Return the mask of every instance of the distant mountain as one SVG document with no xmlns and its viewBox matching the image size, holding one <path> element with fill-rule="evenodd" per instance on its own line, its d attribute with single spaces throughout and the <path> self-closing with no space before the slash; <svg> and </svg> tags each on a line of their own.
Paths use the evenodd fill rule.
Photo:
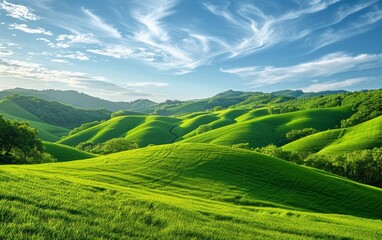
<svg viewBox="0 0 382 240">
<path fill-rule="evenodd" d="M 31 96 L 51 101 L 55 101 L 66 104 L 70 105 L 76 108 L 89 109 L 99 109 L 103 108 L 112 111 L 124 110 L 137 111 L 151 107 L 156 105 L 156 103 L 146 99 L 140 99 L 130 102 L 114 102 L 102 99 L 72 90 L 65 91 L 57 90 L 35 90 L 19 88 L 13 89 L 0 91 L 0 98 L 7 96 L 16 94 L 24 96 Z"/>
<path fill-rule="evenodd" d="M 317 92 L 304 92 L 301 90 L 279 90 L 281 91 L 272 92 L 272 94 L 279 96 L 284 96 L 296 98 L 309 98 L 319 96 L 333 95 L 334 94 L 345 93 L 348 91 L 342 90 L 323 91 Z"/>
</svg>

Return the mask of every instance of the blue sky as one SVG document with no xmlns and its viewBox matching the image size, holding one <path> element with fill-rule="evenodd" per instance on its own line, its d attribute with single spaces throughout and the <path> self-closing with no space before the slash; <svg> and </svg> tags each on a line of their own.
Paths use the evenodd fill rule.
<svg viewBox="0 0 382 240">
<path fill-rule="evenodd" d="M 301 89 L 305 91 L 318 91 L 340 89 L 352 90 L 382 88 L 382 0 L 285 0 L 271 1 L 261 0 L 243 1 L 153 0 L 10 0 L 0 0 L 0 89 L 19 87 L 39 89 L 72 89 L 103 98 L 118 101 L 128 101 L 140 98 L 162 101 L 166 99 L 187 99 L 207 97 L 229 89 L 248 91 L 259 91 L 270 92 L 285 89 Z"/>
</svg>

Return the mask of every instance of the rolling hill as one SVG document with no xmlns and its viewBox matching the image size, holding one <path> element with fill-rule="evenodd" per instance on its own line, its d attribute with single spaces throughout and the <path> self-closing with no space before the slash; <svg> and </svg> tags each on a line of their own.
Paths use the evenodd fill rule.
<svg viewBox="0 0 382 240">
<path fill-rule="evenodd" d="M 103 110 L 89 110 L 77 109 L 55 102 L 47 101 L 32 97 L 13 95 L 1 100 L 0 101 L 0 114 L 6 118 L 21 121 L 28 121 L 32 127 L 38 130 L 40 138 L 46 141 L 56 141 L 68 134 L 71 128 L 75 127 L 87 122 L 104 120 L 110 118 L 110 112 Z"/>
<path fill-rule="evenodd" d="M 4 116 L 5 118 L 14 120 L 23 121 L 28 121 L 30 124 L 30 126 L 38 130 L 38 137 L 44 140 L 49 141 L 56 141 L 60 139 L 60 137 L 67 135 L 69 133 L 69 129 L 49 124 L 43 121 L 33 114 L 29 112 L 13 101 L 8 99 L 0 100 L 0 114 Z"/>
<path fill-rule="evenodd" d="M 249 151 L 207 144 L 173 144 L 146 148 L 85 160 L 61 163 L 17 166 L 0 166 L 0 177 L 2 184 L 0 191 L 0 217 L 2 224 L 0 228 L 0 238 L 98 239 L 135 238 L 186 239 L 382 239 L 382 190 L 357 183 L 319 170 L 300 166 Z"/>
<path fill-rule="evenodd" d="M 72 106 L 72 107 L 86 109 L 100 109 L 104 108 L 110 111 L 126 110 L 137 111 L 156 105 L 156 103 L 146 99 L 140 99 L 130 102 L 114 102 L 110 101 L 87 95 L 87 94 L 77 92 L 72 90 L 64 91 L 49 89 L 51 90 L 37 90 L 18 88 L 0 91 L 0 98 L 13 95 L 15 94 L 25 96 L 31 96 L 50 101 L 55 101 Z"/>
<path fill-rule="evenodd" d="M 46 152 L 50 154 L 59 162 L 63 162 L 68 161 L 85 159 L 92 158 L 98 156 L 98 155 L 86 152 L 64 145 L 55 143 L 47 142 L 43 142 L 44 146 Z"/>
<path fill-rule="evenodd" d="M 196 136 L 185 139 L 184 142 L 205 143 L 210 143 L 231 146 L 234 144 L 245 143 L 249 143 L 250 147 L 261 147 L 272 143 L 279 146 L 283 145 L 285 142 L 284 138 L 286 133 L 294 129 L 301 129 L 311 127 L 321 131 L 338 127 L 342 119 L 349 117 L 352 113 L 351 106 L 344 106 L 344 107 L 320 109 L 316 109 L 273 115 L 268 115 L 240 122 L 213 130 Z"/>
<path fill-rule="evenodd" d="M 281 146 L 285 143 L 284 136 L 288 131 L 298 128 L 313 127 L 319 130 L 323 130 L 332 129 L 339 125 L 341 120 L 350 116 L 352 112 L 349 106 L 326 109 L 317 109 L 281 114 L 270 114 L 268 108 L 263 108 L 254 110 L 244 109 L 229 109 L 211 112 L 198 112 L 178 117 L 155 116 L 149 115 L 131 115 L 115 117 L 98 125 L 94 126 L 62 139 L 57 143 L 74 146 L 82 142 L 91 142 L 95 144 L 106 141 L 112 138 L 123 137 L 136 142 L 142 147 L 152 144 L 164 144 L 179 141 L 192 142 L 211 143 L 230 146 L 234 144 L 248 142 L 253 147 L 263 146 L 273 143 Z M 206 125 L 212 130 L 208 132 L 197 135 L 196 130 L 200 125 Z"/>
<path fill-rule="evenodd" d="M 352 127 L 339 129 L 329 130 L 311 135 L 297 140 L 283 146 L 282 149 L 286 151 L 309 152 L 324 154 L 337 154 L 354 151 L 354 150 L 371 149 L 375 147 L 382 147 L 382 116 L 381 116 L 368 121 Z"/>
</svg>

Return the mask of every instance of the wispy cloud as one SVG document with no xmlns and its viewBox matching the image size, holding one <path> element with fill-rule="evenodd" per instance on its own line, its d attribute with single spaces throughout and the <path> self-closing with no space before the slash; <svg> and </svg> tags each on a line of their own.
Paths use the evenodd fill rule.
<svg viewBox="0 0 382 240">
<path fill-rule="evenodd" d="M 10 50 L 8 50 L 6 46 L 4 46 L 1 42 L 0 44 L 0 57 L 6 57 L 14 54 L 14 52 Z"/>
<path fill-rule="evenodd" d="M 56 57 L 61 58 L 68 58 L 78 60 L 84 61 L 89 60 L 89 57 L 85 54 L 83 52 L 77 51 L 75 52 L 68 52 L 64 54 L 56 54 Z"/>
<path fill-rule="evenodd" d="M 89 49 L 86 51 L 100 55 L 108 56 L 120 59 L 121 58 L 126 58 L 131 56 L 133 52 L 133 51 L 131 48 L 122 46 L 111 46 L 104 49 Z"/>
<path fill-rule="evenodd" d="M 64 89 L 77 89 L 92 95 L 103 96 L 108 99 L 119 100 L 123 99 L 132 100 L 138 98 L 148 97 L 156 99 L 164 97 L 139 90 L 135 87 L 133 88 L 123 87 L 109 81 L 105 78 L 101 76 L 94 76 L 81 72 L 66 71 L 49 69 L 38 64 L 30 62 L 15 60 L 10 60 L 0 59 L 0 83 L 4 83 L 8 77 L 13 78 L 20 79 L 26 83 L 33 81 L 41 88 L 54 85 L 56 89 L 59 86 Z"/>
<path fill-rule="evenodd" d="M 52 42 L 48 39 L 44 38 L 36 38 L 36 40 L 41 41 L 48 43 Z"/>
<path fill-rule="evenodd" d="M 39 17 L 33 13 L 31 9 L 23 5 L 21 5 L 10 3 L 4 0 L 1 4 L 0 2 L 0 8 L 5 10 L 7 12 L 7 16 L 8 16 L 22 20 L 30 20 L 35 21 L 39 19 Z"/>
<path fill-rule="evenodd" d="M 55 43 L 51 42 L 48 42 L 48 46 L 52 47 L 53 48 L 70 48 L 70 45 L 66 43 L 59 42 Z"/>
<path fill-rule="evenodd" d="M 353 86 L 361 84 L 361 83 L 369 80 L 372 78 L 366 77 L 362 77 L 358 78 L 353 78 L 335 82 L 331 82 L 315 83 L 305 88 L 300 89 L 306 92 L 317 92 L 331 90 L 335 90 L 346 89 Z"/>
<path fill-rule="evenodd" d="M 366 13 L 361 15 L 354 20 L 351 21 L 344 26 L 339 29 L 335 28 L 325 28 L 318 32 L 316 35 L 306 38 L 305 42 L 312 46 L 312 51 L 313 51 L 351 37 L 368 31 L 374 27 L 377 22 L 381 21 L 382 17 L 382 9 L 375 7 L 371 7 L 371 10 Z M 348 14 L 355 10 L 361 10 L 365 8 L 370 6 L 365 3 L 360 6 L 356 6 L 353 8 L 348 10 L 347 13 Z"/>
<path fill-rule="evenodd" d="M 161 82 L 130 82 L 126 84 L 127 86 L 132 87 L 164 87 L 171 86 L 167 83 Z"/>
<path fill-rule="evenodd" d="M 94 28 L 98 29 L 106 33 L 111 37 L 117 38 L 121 38 L 122 36 L 120 32 L 114 27 L 109 24 L 108 24 L 102 19 L 91 11 L 87 9 L 83 8 L 82 7 L 82 12 L 87 16 L 89 21 L 88 24 Z"/>
<path fill-rule="evenodd" d="M 69 61 L 62 59 L 51 59 L 52 62 L 61 63 L 69 63 Z"/>
<path fill-rule="evenodd" d="M 89 33 L 85 34 L 70 35 L 66 34 L 60 35 L 55 39 L 58 41 L 63 41 L 67 43 L 76 43 L 95 44 L 100 42 L 98 41 L 93 33 Z"/>
<path fill-rule="evenodd" d="M 286 67 L 264 66 L 255 66 L 239 68 L 221 69 L 222 72 L 234 74 L 253 81 L 253 84 L 257 86 L 273 84 L 281 82 L 296 81 L 332 76 L 336 74 L 353 71 L 365 70 L 375 68 L 382 68 L 382 54 L 362 54 L 354 56 L 343 53 L 333 53 L 316 60 Z"/>
<path fill-rule="evenodd" d="M 27 33 L 36 34 L 42 34 L 50 36 L 54 35 L 51 33 L 53 32 L 48 31 L 43 28 L 40 27 L 36 28 L 29 28 L 28 25 L 24 24 L 18 24 L 14 23 L 9 25 L 9 29 L 14 29 L 22 31 Z"/>
</svg>

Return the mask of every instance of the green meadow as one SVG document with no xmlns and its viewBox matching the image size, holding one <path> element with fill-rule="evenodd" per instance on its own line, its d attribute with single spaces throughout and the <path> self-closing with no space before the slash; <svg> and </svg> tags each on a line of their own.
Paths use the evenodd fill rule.
<svg viewBox="0 0 382 240">
<path fill-rule="evenodd" d="M 0 177 L 2 184 L 0 191 L 0 217 L 2 224 L 0 228 L 0 239 L 129 239 L 134 238 L 153 239 L 382 239 L 382 193 L 380 189 L 361 184 L 318 170 L 297 165 L 246 150 L 237 150 L 227 147 L 205 144 L 174 144 L 144 148 L 85 160 L 49 164 L 0 167 Z"/>
</svg>

